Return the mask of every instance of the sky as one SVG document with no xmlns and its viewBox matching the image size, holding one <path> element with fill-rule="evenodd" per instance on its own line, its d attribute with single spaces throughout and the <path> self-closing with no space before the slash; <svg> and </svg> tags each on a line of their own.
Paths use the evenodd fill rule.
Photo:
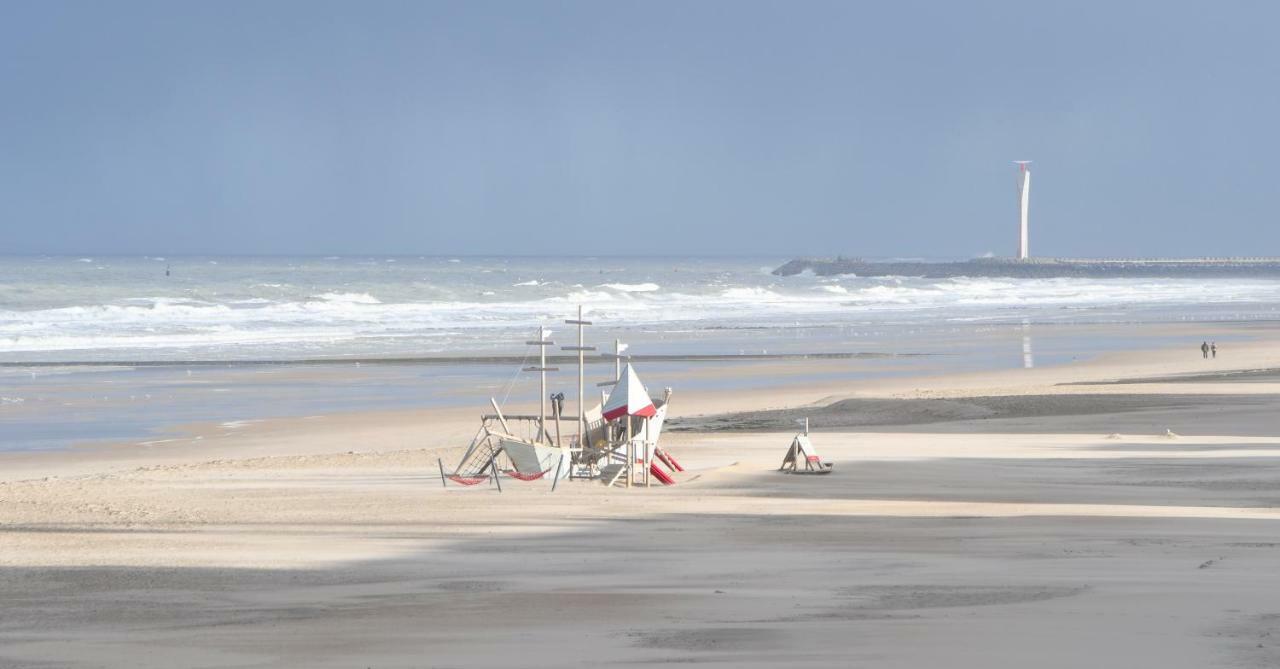
<svg viewBox="0 0 1280 669">
<path fill-rule="evenodd" d="M 1280 144 L 1280 4 L 1261 2 L 787 2 L 719 1 L 449 2 L 76 2 L 0 0 L 0 254 L 583 254 L 958 257 L 1016 252 L 1015 160 L 1032 159 L 1031 251 L 1042 256 L 1280 256 L 1275 163 Z"/>
</svg>

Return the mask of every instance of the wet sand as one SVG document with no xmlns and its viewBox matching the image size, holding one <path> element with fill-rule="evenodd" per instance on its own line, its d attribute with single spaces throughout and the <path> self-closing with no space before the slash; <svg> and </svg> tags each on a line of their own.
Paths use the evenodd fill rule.
<svg viewBox="0 0 1280 669">
<path fill-rule="evenodd" d="M 1053 368 L 753 391 L 677 395 L 673 408 L 691 430 L 673 433 L 668 446 L 688 469 L 677 486 L 625 492 L 587 483 L 512 482 L 496 489 L 441 487 L 435 458 L 455 459 L 479 411 L 397 411 L 268 421 L 243 427 L 191 426 L 182 439 L 150 447 L 8 457 L 0 501 L 0 666 L 384 667 L 581 666 L 688 663 L 722 666 L 1005 667 L 1272 667 L 1280 664 L 1280 443 L 1275 383 L 1166 380 L 1202 371 L 1180 351 L 1154 351 Z M 804 477 L 775 473 L 789 440 L 784 422 L 801 413 L 815 416 L 814 442 L 837 469 L 830 476 Z M 1280 366 L 1280 348 L 1261 340 L 1213 372 Z M 748 431 L 720 429 L 730 408 L 763 421 Z"/>
<path fill-rule="evenodd" d="M 1251 419 L 1258 414 L 1280 415 L 1280 396 L 1253 394 L 1047 394 L 969 397 L 946 399 L 855 398 L 837 401 L 823 406 L 731 413 L 672 421 L 672 430 L 701 432 L 742 431 L 794 431 L 797 423 L 807 417 L 814 430 L 861 428 L 896 429 L 913 432 L 922 426 L 941 431 L 1038 433 L 1042 432 L 1099 433 L 1124 432 L 1157 433 L 1168 429 L 1180 434 L 1275 434 L 1276 426 Z"/>
</svg>

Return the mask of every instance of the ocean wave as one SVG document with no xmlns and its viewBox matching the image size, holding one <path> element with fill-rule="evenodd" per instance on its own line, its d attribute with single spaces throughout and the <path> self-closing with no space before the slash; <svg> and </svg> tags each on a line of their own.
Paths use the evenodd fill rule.
<svg viewBox="0 0 1280 669">
<path fill-rule="evenodd" d="M 726 289 L 721 292 L 719 297 L 734 300 L 773 301 L 784 297 L 766 288 L 756 287 L 736 287 Z"/>
<path fill-rule="evenodd" d="M 381 304 L 380 300 L 366 293 L 332 292 L 315 295 L 312 299 L 335 304 L 362 304 L 366 305 Z"/>
<path fill-rule="evenodd" d="M 192 290 L 189 294 L 116 297 L 103 303 L 48 307 L 44 296 L 36 308 L 19 309 L 0 302 L 0 353 L 222 348 L 241 352 L 288 350 L 308 355 L 318 351 L 368 351 L 419 338 L 463 337 L 460 346 L 475 345 L 464 340 L 480 332 L 523 329 L 566 317 L 580 304 L 600 323 L 681 331 L 749 325 L 844 325 L 852 319 L 893 319 L 897 322 L 976 322 L 1026 317 L 1069 320 L 1143 309 L 1181 314 L 1195 305 L 1266 305 L 1275 314 L 1279 283 L 1272 281 L 1224 281 L 1108 279 L 857 279 L 767 280 L 752 274 L 712 272 L 686 278 L 684 272 L 658 282 L 593 284 L 594 271 L 515 285 L 545 287 L 537 291 L 522 290 L 468 270 L 467 281 L 443 282 L 434 274 L 418 281 L 375 283 L 362 279 L 334 281 L 328 285 L 360 288 L 324 290 L 325 284 L 290 274 L 288 284 L 271 275 L 255 275 L 230 290 Z M 95 293 L 80 289 L 66 294 L 82 298 Z M 306 291 L 291 286 L 315 286 Z"/>
<path fill-rule="evenodd" d="M 633 293 L 654 292 L 660 290 L 660 286 L 657 283 L 647 282 L 645 283 L 632 284 L 620 283 L 608 283 L 599 285 L 600 288 L 606 288 L 620 292 Z"/>
</svg>

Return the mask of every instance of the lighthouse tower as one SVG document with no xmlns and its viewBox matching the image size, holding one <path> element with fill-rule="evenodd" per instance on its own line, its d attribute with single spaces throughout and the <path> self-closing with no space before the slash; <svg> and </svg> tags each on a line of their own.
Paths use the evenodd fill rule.
<svg viewBox="0 0 1280 669">
<path fill-rule="evenodd" d="M 1031 179 L 1031 173 L 1029 167 L 1030 161 L 1013 161 L 1019 168 L 1017 183 L 1017 189 L 1019 209 L 1019 230 L 1018 259 L 1027 259 L 1029 255 L 1028 225 L 1029 221 L 1029 202 Z"/>
</svg>

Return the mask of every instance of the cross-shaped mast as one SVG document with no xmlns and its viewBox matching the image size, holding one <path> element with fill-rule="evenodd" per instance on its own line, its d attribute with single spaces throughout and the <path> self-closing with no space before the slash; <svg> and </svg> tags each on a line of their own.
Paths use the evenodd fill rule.
<svg viewBox="0 0 1280 669">
<path fill-rule="evenodd" d="M 584 328 L 592 323 L 583 319 L 583 308 L 579 304 L 577 319 L 571 319 L 565 320 L 565 324 L 576 325 L 578 330 L 578 346 L 565 346 L 560 349 L 564 351 L 576 351 L 578 355 L 578 446 L 579 450 L 584 447 L 585 423 L 585 394 L 584 353 L 588 351 L 596 351 L 595 346 L 584 346 Z"/>
<path fill-rule="evenodd" d="M 538 339 L 533 341 L 527 341 L 526 344 L 539 347 L 540 363 L 537 367 L 525 367 L 523 371 L 535 371 L 540 372 L 540 389 L 539 430 L 537 439 L 541 442 L 544 438 L 550 443 L 550 438 L 546 429 L 546 402 L 547 398 L 546 379 L 546 371 L 558 371 L 558 367 L 546 367 L 546 348 L 555 344 L 547 338 L 550 333 L 543 325 L 538 328 Z"/>
</svg>

